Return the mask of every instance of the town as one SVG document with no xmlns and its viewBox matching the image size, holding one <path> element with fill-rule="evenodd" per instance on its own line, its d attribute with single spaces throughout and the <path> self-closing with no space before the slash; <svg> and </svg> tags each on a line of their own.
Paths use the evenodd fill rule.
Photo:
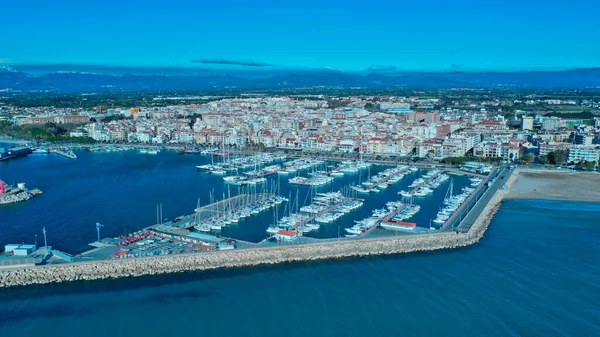
<svg viewBox="0 0 600 337">
<path fill-rule="evenodd" d="M 561 99 L 535 96 L 493 98 L 490 94 L 446 94 L 442 95 L 404 96 L 358 96 L 336 97 L 321 95 L 217 98 L 205 97 L 206 103 L 185 104 L 185 97 L 157 97 L 155 101 L 163 103 L 177 100 L 181 104 L 156 106 L 72 108 L 0 106 L 0 117 L 5 133 L 17 136 L 30 135 L 37 147 L 53 143 L 44 142 L 48 128 L 60 129 L 61 137 L 46 137 L 55 142 L 68 143 L 82 140 L 90 144 L 122 144 L 178 148 L 189 151 L 198 147 L 221 149 L 271 150 L 277 149 L 301 153 L 318 153 L 328 156 L 348 157 L 361 155 L 371 159 L 407 158 L 454 163 L 472 160 L 495 162 L 504 161 L 571 166 L 580 169 L 595 169 L 600 158 L 600 102 L 592 97 Z"/>
</svg>

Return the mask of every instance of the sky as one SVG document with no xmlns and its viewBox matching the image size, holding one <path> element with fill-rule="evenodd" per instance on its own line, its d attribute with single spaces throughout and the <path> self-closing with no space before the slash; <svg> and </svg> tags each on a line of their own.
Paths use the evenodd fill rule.
<svg viewBox="0 0 600 337">
<path fill-rule="evenodd" d="M 376 67 L 396 67 L 403 70 L 502 70 L 600 67 L 600 0 L 446 0 L 392 1 L 312 0 L 294 1 L 240 0 L 196 1 L 116 0 L 90 1 L 72 0 L 3 0 L 0 24 L 0 64 L 85 64 L 115 66 L 161 67 L 212 67 L 270 68 L 277 67 L 326 68 L 353 71 Z"/>
</svg>

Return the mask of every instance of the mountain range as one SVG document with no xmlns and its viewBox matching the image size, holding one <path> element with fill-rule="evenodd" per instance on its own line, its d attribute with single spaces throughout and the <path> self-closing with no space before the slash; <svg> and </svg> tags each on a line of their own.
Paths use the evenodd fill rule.
<svg viewBox="0 0 600 337">
<path fill-rule="evenodd" d="M 488 88 L 509 87 L 539 89 L 578 88 L 600 88 L 600 68 L 534 71 L 507 71 L 503 72 L 483 71 L 478 72 L 456 71 L 441 72 L 381 70 L 376 69 L 359 72 L 349 72 L 327 69 L 294 69 L 270 71 L 255 71 L 249 72 L 230 70 L 153 68 L 88 68 L 80 67 L 75 71 L 66 71 L 55 68 L 44 69 L 29 67 L 16 67 L 0 66 L 0 90 L 7 92 L 52 92 L 63 93 L 86 92 L 140 92 L 185 91 L 262 90 L 287 90 L 317 88 L 325 89 L 330 88 L 344 89 L 359 88 L 377 90 L 395 88 Z"/>
</svg>

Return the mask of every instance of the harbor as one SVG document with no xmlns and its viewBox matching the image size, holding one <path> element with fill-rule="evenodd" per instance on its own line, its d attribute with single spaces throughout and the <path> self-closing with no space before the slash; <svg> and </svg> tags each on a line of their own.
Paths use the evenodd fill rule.
<svg viewBox="0 0 600 337">
<path fill-rule="evenodd" d="M 114 236 L 114 225 L 105 220 L 98 218 L 95 230 L 97 237 L 88 247 L 76 252 L 60 244 L 52 252 L 73 251 L 53 255 L 48 266 L 60 263 L 74 264 L 95 261 L 134 259 L 227 251 L 243 251 L 259 249 L 269 249 L 280 246 L 299 246 L 337 242 L 388 239 L 392 237 L 435 235 L 452 231 L 455 225 L 441 231 L 431 227 L 431 219 L 442 205 L 449 183 L 461 188 L 473 183 L 468 177 L 433 169 L 421 169 L 408 165 L 396 166 L 369 165 L 335 179 L 330 185 L 304 186 L 291 184 L 279 174 L 270 174 L 262 185 L 236 186 L 232 184 L 223 184 L 223 178 L 212 174 L 190 175 L 210 186 L 198 195 L 202 200 L 189 200 L 186 215 L 163 215 L 163 209 L 170 209 L 173 204 L 166 202 L 153 203 L 154 210 L 149 212 L 154 218 L 138 229 Z M 305 165 L 310 163 L 313 167 L 306 167 L 295 174 L 306 177 L 339 171 L 340 164 L 302 160 L 292 165 Z M 439 185 L 429 197 L 399 197 L 397 192 L 421 180 Z M 156 156 L 148 157 L 150 161 L 163 161 L 170 157 L 178 171 L 182 161 L 213 160 L 209 157 L 180 156 L 174 153 L 160 153 Z M 361 193 L 351 188 L 362 181 L 375 182 L 374 178 L 387 185 L 378 193 Z M 79 152 L 77 161 L 106 158 L 87 152 Z M 129 150 L 111 155 L 124 156 L 140 155 Z M 54 244 L 56 235 L 52 235 L 50 245 Z M 449 179 L 440 178 L 449 174 L 453 177 Z"/>
</svg>

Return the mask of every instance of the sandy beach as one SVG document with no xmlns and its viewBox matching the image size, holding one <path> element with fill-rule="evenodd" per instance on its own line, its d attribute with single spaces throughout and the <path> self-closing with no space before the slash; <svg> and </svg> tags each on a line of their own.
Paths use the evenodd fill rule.
<svg viewBox="0 0 600 337">
<path fill-rule="evenodd" d="M 575 201 L 600 202 L 600 174 L 579 172 L 563 171 L 535 170 L 516 170 L 511 179 L 513 182 L 506 199 L 537 199 L 556 200 Z"/>
</svg>

